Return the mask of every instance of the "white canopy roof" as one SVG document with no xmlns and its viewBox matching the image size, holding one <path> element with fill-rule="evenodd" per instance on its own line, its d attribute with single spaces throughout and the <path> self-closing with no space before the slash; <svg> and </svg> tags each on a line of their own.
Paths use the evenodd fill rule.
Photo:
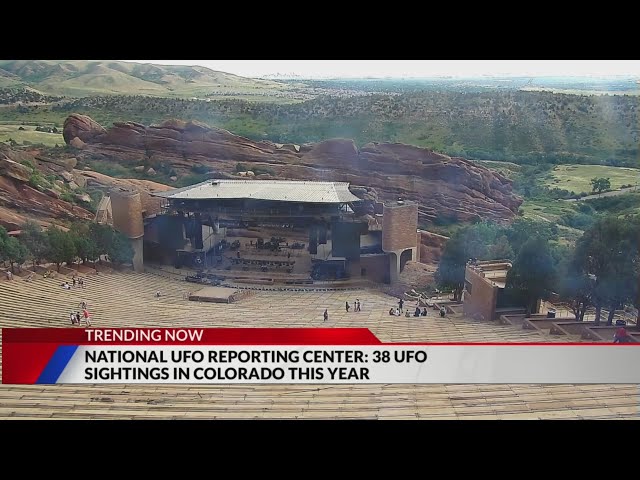
<svg viewBox="0 0 640 480">
<path fill-rule="evenodd" d="M 157 192 L 152 195 L 172 199 L 195 200 L 224 199 L 252 199 L 259 200 L 314 203 L 348 203 L 361 200 L 349 191 L 349 184 L 345 182 L 286 181 L 272 180 L 246 180 L 214 179 L 190 186 L 163 192 Z"/>
</svg>

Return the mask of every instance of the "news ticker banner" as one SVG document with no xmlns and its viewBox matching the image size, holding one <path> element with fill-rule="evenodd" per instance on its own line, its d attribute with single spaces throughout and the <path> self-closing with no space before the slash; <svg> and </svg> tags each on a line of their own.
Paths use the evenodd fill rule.
<svg viewBox="0 0 640 480">
<path fill-rule="evenodd" d="M 505 384 L 640 383 L 640 344 L 476 343 L 382 343 L 367 329 L 348 328 L 244 329 L 159 328 L 91 329 L 2 329 L 2 384 L 314 384 Z"/>
</svg>

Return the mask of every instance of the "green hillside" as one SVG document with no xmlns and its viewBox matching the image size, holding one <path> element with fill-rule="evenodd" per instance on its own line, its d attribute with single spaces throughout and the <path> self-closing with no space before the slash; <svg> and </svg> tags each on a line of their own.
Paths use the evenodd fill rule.
<svg viewBox="0 0 640 480">
<path fill-rule="evenodd" d="M 280 143 L 303 143 L 320 141 L 330 138 L 353 138 L 359 146 L 369 142 L 399 142 L 428 148 L 469 159 L 503 161 L 516 163 L 601 164 L 638 167 L 640 125 L 638 121 L 638 96 L 584 96 L 555 94 L 544 92 L 484 92 L 480 93 L 424 92 L 392 96 L 376 95 L 343 98 L 324 96 L 296 104 L 281 104 L 226 100 L 206 102 L 181 99 L 112 96 L 82 98 L 52 107 L 49 113 L 62 119 L 70 113 L 85 113 L 106 126 L 115 121 L 138 121 L 144 123 L 157 123 L 170 118 L 193 119 L 224 128 L 253 139 L 267 139 Z"/>
<path fill-rule="evenodd" d="M 0 121 L 62 124 L 70 113 L 85 113 L 107 127 L 114 121 L 136 121 L 150 125 L 172 118 L 200 121 L 257 140 L 267 139 L 279 143 L 308 143 L 337 137 L 352 138 L 360 146 L 370 142 L 396 142 L 424 147 L 455 156 L 476 160 L 511 162 L 515 164 L 597 164 L 613 166 L 639 167 L 640 124 L 638 120 L 639 95 L 574 95 L 520 91 L 513 89 L 483 89 L 472 84 L 408 82 L 390 79 L 376 82 L 339 80 L 313 81 L 274 81 L 249 79 L 197 66 L 166 66 L 113 61 L 0 60 Z M 512 177 L 513 170 L 505 165 L 504 174 Z"/>
<path fill-rule="evenodd" d="M 49 95 L 60 95 L 80 97 L 94 95 L 147 95 L 173 97 L 256 95 L 271 96 L 290 94 L 294 97 L 295 88 L 282 82 L 250 79 L 197 66 L 170 66 L 111 61 L 88 61 L 80 60 L 64 61 L 42 60 L 1 60 L 0 65 L 0 87 L 14 86 L 18 84 L 29 86 Z"/>
</svg>

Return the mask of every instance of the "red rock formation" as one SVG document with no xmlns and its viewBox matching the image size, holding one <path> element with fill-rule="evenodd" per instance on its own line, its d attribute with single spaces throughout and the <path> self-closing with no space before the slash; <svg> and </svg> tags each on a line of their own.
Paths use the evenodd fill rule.
<svg viewBox="0 0 640 480">
<path fill-rule="evenodd" d="M 91 171 L 83 171 L 82 175 L 86 180 L 88 186 L 109 187 L 107 188 L 120 187 L 138 191 L 141 195 L 143 214 L 150 215 L 159 213 L 162 199 L 160 198 L 151 196 L 150 193 L 155 192 L 171 190 L 173 187 L 146 180 L 130 179 L 119 179 Z"/>
<path fill-rule="evenodd" d="M 447 237 L 430 232 L 420 230 L 418 233 L 420 241 L 420 263 L 437 264 L 440 260 L 445 245 L 449 237 Z"/>
<path fill-rule="evenodd" d="M 105 131 L 103 127 L 89 117 L 82 115 L 73 115 L 65 121 L 63 128 L 63 137 L 66 143 L 70 144 L 73 139 L 77 137 L 84 142 Z"/>
<path fill-rule="evenodd" d="M 63 171 L 76 163 L 75 159 L 52 160 L 39 157 L 25 151 L 15 150 L 3 145 L 0 148 L 0 225 L 11 230 L 19 229 L 26 219 L 33 219 L 45 226 L 55 220 L 70 221 L 79 218 L 89 220 L 93 218 L 93 214 L 85 209 L 65 201 L 60 198 L 59 192 L 51 188 L 45 188 L 41 191 L 29 185 L 31 174 L 31 169 L 17 162 L 27 162 L 44 172 L 54 172 L 58 169 Z"/>
<path fill-rule="evenodd" d="M 0 176 L 9 177 L 22 182 L 26 182 L 30 179 L 31 171 L 27 167 L 8 158 L 7 156 L 0 152 Z"/>
<path fill-rule="evenodd" d="M 27 184 L 10 177 L 0 176 L 0 207 L 4 207 L 0 213 L 0 224 L 9 229 L 19 229 L 20 225 L 15 222 L 27 218 L 40 220 L 47 223 L 54 219 L 58 219 L 71 221 L 78 218 L 87 220 L 91 220 L 94 216 L 90 211 L 49 195 L 45 192 L 38 191 Z M 3 216 L 2 211 L 8 212 L 10 210 L 14 212 Z"/>
<path fill-rule="evenodd" d="M 64 138 L 68 142 L 77 137 L 86 144 L 79 154 L 88 159 L 96 155 L 138 165 L 142 158 L 170 164 L 178 172 L 184 174 L 195 164 L 201 164 L 213 170 L 230 174 L 234 173 L 237 163 L 244 163 L 248 168 L 265 167 L 275 173 L 275 178 L 344 181 L 373 188 L 381 200 L 394 199 L 400 196 L 420 202 L 423 218 L 452 217 L 465 221 L 481 218 L 501 221 L 512 219 L 523 200 L 513 193 L 510 180 L 481 166 L 460 158 L 453 158 L 424 149 L 403 144 L 373 143 L 365 145 L 359 151 L 352 140 L 337 139 L 300 146 L 299 150 L 281 147 L 270 142 L 258 142 L 234 135 L 224 130 L 209 127 L 196 122 L 168 121 L 159 126 L 146 127 L 135 122 L 117 123 L 107 131 L 88 117 L 75 114 L 67 118 L 64 125 Z"/>
</svg>

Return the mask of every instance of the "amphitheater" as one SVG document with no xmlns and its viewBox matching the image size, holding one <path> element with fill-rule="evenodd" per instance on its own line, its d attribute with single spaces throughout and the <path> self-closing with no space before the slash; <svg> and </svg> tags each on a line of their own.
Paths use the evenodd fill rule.
<svg viewBox="0 0 640 480">
<path fill-rule="evenodd" d="M 63 419 L 623 419 L 640 418 L 640 392 L 637 385 L 264 385 L 180 386 L 176 385 L 0 385 L 0 418 Z M 115 272 L 86 275 L 86 288 L 67 291 L 60 288 L 61 280 L 38 277 L 32 282 L 24 282 L 17 277 L 12 281 L 0 281 L 0 327 L 71 327 L 67 314 L 83 300 L 88 302 L 94 327 L 316 327 L 367 327 L 383 342 L 513 342 L 532 341 L 541 342 L 580 341 L 579 337 L 555 336 L 542 332 L 489 322 L 477 322 L 454 314 L 442 319 L 433 315 L 418 318 L 390 317 L 387 311 L 397 300 L 374 289 L 351 291 L 258 291 L 234 304 L 198 303 L 185 299 L 194 286 L 169 274 L 152 269 L 143 274 Z M 361 299 L 362 312 L 345 313 L 344 302 Z M 329 322 L 323 323 L 322 312 L 329 309 Z M 156 291 L 162 292 L 160 299 L 153 296 Z"/>
</svg>

